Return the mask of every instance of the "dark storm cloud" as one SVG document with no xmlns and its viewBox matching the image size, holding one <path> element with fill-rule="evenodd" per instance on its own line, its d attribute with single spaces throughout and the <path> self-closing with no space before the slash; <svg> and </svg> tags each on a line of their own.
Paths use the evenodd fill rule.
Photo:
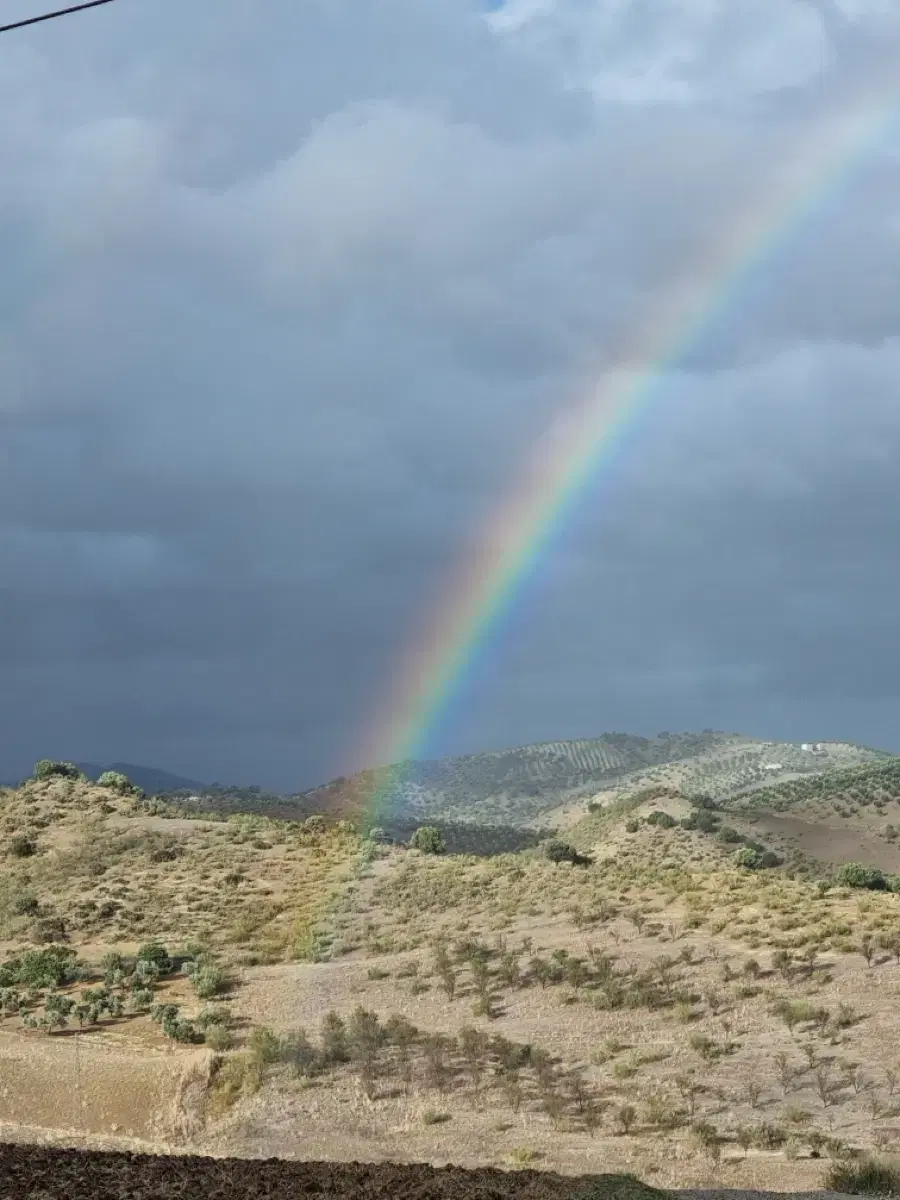
<svg viewBox="0 0 900 1200">
<path fill-rule="evenodd" d="M 414 621 L 452 579 L 452 564 L 543 428 L 616 354 L 649 302 L 702 259 L 709 242 L 855 90 L 860 75 L 900 49 L 900 26 L 882 4 L 577 4 L 567 0 L 512 0 L 487 22 L 475 3 L 273 3 L 260 10 L 240 2 L 167 3 L 121 4 L 2 40 L 0 73 L 0 567 L 2 716 L 11 770 L 44 753 L 150 761 L 192 775 L 300 786 L 341 770 L 367 714 L 390 702 L 390 669 Z M 893 712 L 889 618 L 895 521 L 897 272 L 897 156 L 876 153 L 693 352 L 614 471 L 600 479 L 499 628 L 440 737 L 455 748 L 617 728 L 743 723 L 774 735 L 791 724 L 790 704 L 833 724 L 842 687 L 858 729 L 873 697 Z"/>
</svg>

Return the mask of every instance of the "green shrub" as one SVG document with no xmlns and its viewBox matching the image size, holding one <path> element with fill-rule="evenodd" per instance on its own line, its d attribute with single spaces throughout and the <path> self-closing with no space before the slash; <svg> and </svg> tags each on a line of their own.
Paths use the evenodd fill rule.
<svg viewBox="0 0 900 1200">
<path fill-rule="evenodd" d="M 234 1035 L 226 1026 L 215 1024 L 204 1029 L 204 1039 L 210 1049 L 216 1052 L 222 1052 L 230 1049 L 234 1046 L 235 1040 Z"/>
<path fill-rule="evenodd" d="M 646 823 L 667 829 L 676 827 L 678 821 L 668 813 L 662 810 L 655 810 L 646 817 Z"/>
<path fill-rule="evenodd" d="M 174 1040 L 180 1043 L 191 1044 L 203 1043 L 205 1039 L 205 1033 L 196 1027 L 192 1021 L 182 1018 L 177 1018 L 173 1023 L 163 1025 L 163 1032 Z"/>
<path fill-rule="evenodd" d="M 323 1057 L 312 1044 L 304 1030 L 301 1029 L 284 1034 L 280 1040 L 279 1053 L 281 1061 L 291 1066 L 297 1075 L 309 1078 L 319 1073 L 323 1067 Z"/>
<path fill-rule="evenodd" d="M 749 846 L 744 846 L 734 854 L 733 861 L 736 866 L 743 869 L 756 870 L 761 867 L 761 855 Z"/>
<path fill-rule="evenodd" d="M 46 759 L 38 760 L 32 777 L 37 780 L 42 780 L 54 777 L 60 777 L 83 781 L 86 777 L 74 763 Z"/>
<path fill-rule="evenodd" d="M 75 981 L 78 977 L 77 952 L 71 948 L 56 945 L 40 950 L 27 951 L 19 957 L 11 958 L 0 965 L 0 987 L 10 987 L 17 984 L 33 989 L 56 988 Z"/>
<path fill-rule="evenodd" d="M 556 863 L 566 862 L 576 865 L 587 865 L 591 860 L 580 854 L 574 847 L 558 839 L 551 839 L 544 843 L 542 847 L 544 855 L 549 861 Z"/>
<path fill-rule="evenodd" d="M 719 818 L 705 810 L 701 810 L 694 815 L 693 819 L 695 824 L 695 828 L 701 832 L 708 833 L 713 833 L 717 831 L 719 827 Z"/>
<path fill-rule="evenodd" d="M 192 973 L 191 979 L 199 999 L 210 999 L 227 991 L 229 986 L 229 980 L 225 971 L 214 963 L 205 963 Z"/>
<path fill-rule="evenodd" d="M 190 1044 L 202 1043 L 205 1039 L 204 1032 L 191 1021 L 179 1016 L 179 1006 L 172 1004 L 156 1005 L 151 1014 L 151 1018 L 158 1023 L 166 1036 L 180 1043 Z"/>
<path fill-rule="evenodd" d="M 34 915 L 39 911 L 40 906 L 37 897 L 30 893 L 24 892 L 16 896 L 12 901 L 10 906 L 13 914 L 17 916 Z"/>
<path fill-rule="evenodd" d="M 223 1005 L 214 1005 L 203 1008 L 197 1018 L 197 1022 L 202 1029 L 207 1029 L 214 1025 L 225 1027 L 230 1027 L 232 1020 L 232 1015 L 228 1008 Z"/>
<path fill-rule="evenodd" d="M 738 831 L 729 826 L 722 826 L 718 831 L 717 835 L 720 841 L 726 844 L 734 844 L 742 842 L 742 838 Z"/>
<path fill-rule="evenodd" d="M 873 868 L 869 868 L 857 862 L 852 862 L 843 865 L 837 873 L 837 882 L 841 886 L 874 890 L 887 890 L 887 880 L 880 870 Z"/>
<path fill-rule="evenodd" d="M 101 774 L 97 781 L 98 786 L 110 789 L 122 795 L 129 795 L 142 792 L 141 790 L 131 783 L 127 776 L 120 772 L 114 771 L 106 771 Z"/>
<path fill-rule="evenodd" d="M 247 1048 L 250 1059 L 262 1065 L 279 1062 L 281 1058 L 281 1042 L 277 1034 L 267 1027 L 260 1026 L 253 1029 L 247 1043 Z"/>
<path fill-rule="evenodd" d="M 137 965 L 145 963 L 156 969 L 161 976 L 171 973 L 174 965 L 165 947 L 157 942 L 150 942 L 141 946 L 137 953 Z"/>
<path fill-rule="evenodd" d="M 437 828 L 430 826 L 423 826 L 416 829 L 412 835 L 409 845 L 413 848 L 417 849 L 426 854 L 443 854 L 446 850 L 446 844 L 443 836 Z"/>
</svg>

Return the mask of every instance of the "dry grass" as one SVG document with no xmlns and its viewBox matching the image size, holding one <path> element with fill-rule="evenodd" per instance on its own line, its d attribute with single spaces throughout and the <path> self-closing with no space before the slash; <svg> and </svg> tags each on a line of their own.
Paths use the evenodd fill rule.
<svg viewBox="0 0 900 1200">
<path fill-rule="evenodd" d="M 323 947 L 316 940 L 318 925 L 347 878 L 358 870 L 362 844 L 348 829 L 334 828 L 324 833 L 301 823 L 281 822 L 254 816 L 237 816 L 224 821 L 169 819 L 148 815 L 142 805 L 104 789 L 63 779 L 51 779 L 0 793 L 0 859 L 4 868 L 0 885 L 0 948 L 8 952 L 18 946 L 62 937 L 88 954 L 112 947 L 126 948 L 154 938 L 167 942 L 204 941 L 236 961 L 249 953 L 261 962 L 316 955 Z M 24 834 L 33 840 L 34 854 L 17 858 L 13 842 Z"/>
<path fill-rule="evenodd" d="M 239 1045 L 209 1067 L 204 1128 L 192 1127 L 191 1145 L 205 1151 L 307 1157 L 510 1165 L 520 1159 L 569 1174 L 591 1171 L 599 1155 L 606 1169 L 634 1172 L 662 1185 L 798 1189 L 818 1186 L 829 1163 L 857 1150 L 900 1151 L 900 1054 L 894 1063 L 898 958 L 880 948 L 900 926 L 900 896 L 826 888 L 779 871 L 742 872 L 729 866 L 732 849 L 695 831 L 643 825 L 629 834 L 625 809 L 597 819 L 593 866 L 554 864 L 535 853 L 439 858 L 401 849 L 372 851 L 345 829 L 328 832 L 261 819 L 165 822 L 97 789 L 57 782 L 32 784 L 3 798 L 4 840 L 24 831 L 37 842 L 35 855 L 9 858 L 0 909 L 8 946 L 28 944 L 36 921 L 65 913 L 68 935 L 84 954 L 157 937 L 169 942 L 203 937 L 238 974 L 230 1001 Z M 399 1013 L 422 1034 L 405 1077 L 395 1050 L 380 1044 L 371 1061 L 331 1062 L 326 1070 L 299 1074 L 270 1047 L 304 1029 L 315 1042 L 329 1009 L 348 1021 L 360 1004 L 384 1022 Z M 533 1049 L 515 1090 L 490 1054 L 482 1076 L 472 1070 L 460 1034 L 467 1028 Z M 137 1022 L 117 1033 L 118 1044 L 186 1055 Z M 444 1068 L 429 1061 L 437 1035 L 447 1038 Z M 41 1038 L 42 1055 L 63 1054 L 64 1039 Z M 18 912 L 23 895 L 33 897 L 38 911 Z M 102 917 L 109 896 L 120 906 Z"/>
</svg>

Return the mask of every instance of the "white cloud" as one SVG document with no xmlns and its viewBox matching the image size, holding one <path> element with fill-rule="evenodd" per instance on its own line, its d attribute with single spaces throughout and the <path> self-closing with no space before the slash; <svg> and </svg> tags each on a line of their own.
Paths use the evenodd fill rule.
<svg viewBox="0 0 900 1200">
<path fill-rule="evenodd" d="M 600 102 L 654 105 L 720 101 L 749 96 L 807 82 L 828 64 L 828 48 L 819 14 L 803 0 L 688 0 L 677 3 L 657 3 L 644 0 L 609 0 L 586 3 L 581 0 L 511 0 L 489 18 L 493 27 L 526 51 L 555 67 L 569 86 L 589 89 Z"/>
</svg>

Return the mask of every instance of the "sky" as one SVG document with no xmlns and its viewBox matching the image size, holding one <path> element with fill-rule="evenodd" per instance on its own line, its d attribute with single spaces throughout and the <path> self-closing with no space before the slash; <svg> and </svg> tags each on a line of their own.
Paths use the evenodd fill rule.
<svg viewBox="0 0 900 1200">
<path fill-rule="evenodd" d="M 573 403 L 648 306 L 701 258 L 710 239 L 875 67 L 900 61 L 900 8 L 891 0 L 349 0 L 122 0 L 0 37 L 0 705 L 0 777 L 24 773 L 39 756 L 150 764 L 194 777 L 298 791 L 355 768 L 363 732 L 389 698 L 412 629 L 436 604 L 543 431 Z M 427 741 L 430 756 L 560 738 L 712 727 L 779 739 L 849 739 L 900 751 L 900 471 L 900 122 L 658 387 L 658 398 L 587 488 Z M 51 8 L 34 0 L 3 0 L 6 21 Z"/>
</svg>

